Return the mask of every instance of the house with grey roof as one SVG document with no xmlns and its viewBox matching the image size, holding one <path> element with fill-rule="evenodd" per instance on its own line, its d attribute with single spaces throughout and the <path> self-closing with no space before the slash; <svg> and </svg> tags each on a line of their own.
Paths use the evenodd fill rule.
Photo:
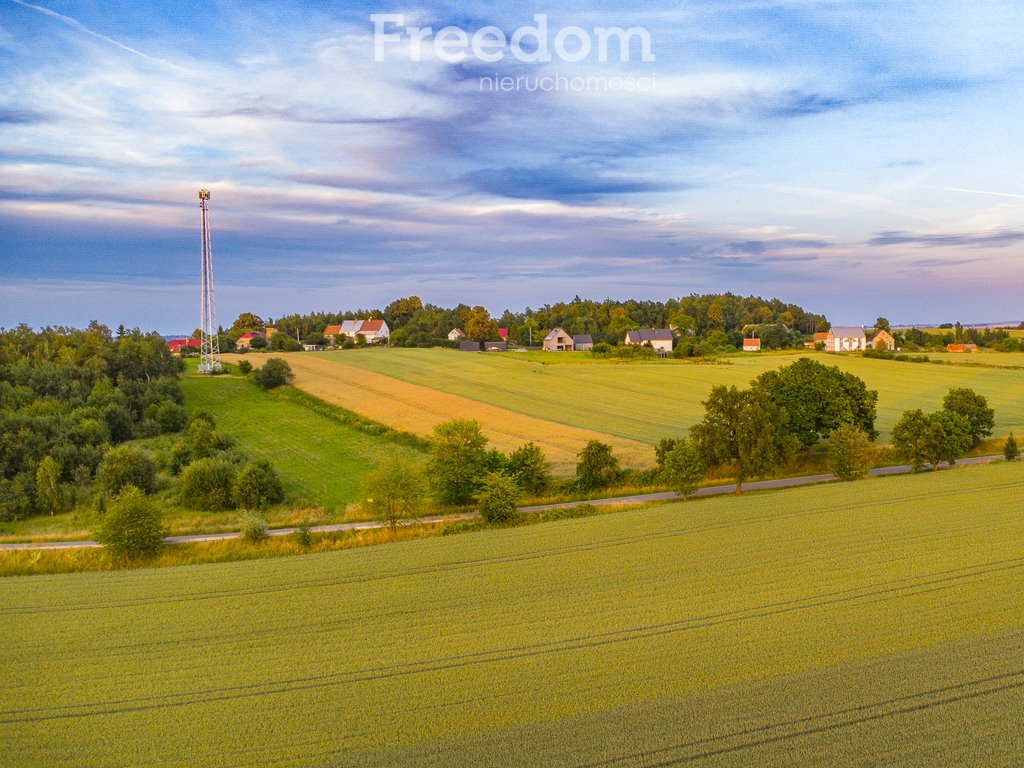
<svg viewBox="0 0 1024 768">
<path fill-rule="evenodd" d="M 825 351 L 840 352 L 863 351 L 867 348 L 867 340 L 863 327 L 834 327 L 829 330 L 825 342 Z"/>
<path fill-rule="evenodd" d="M 627 331 L 625 338 L 625 345 L 650 345 L 661 354 L 667 354 L 672 352 L 674 339 L 671 329 L 637 329 Z"/>
<path fill-rule="evenodd" d="M 573 337 L 573 345 L 575 351 L 592 351 L 593 349 L 594 343 L 591 335 L 587 334 L 580 334 Z"/>
<path fill-rule="evenodd" d="M 561 328 L 555 328 L 544 338 L 542 347 L 544 351 L 570 352 L 574 351 L 573 338 Z"/>
</svg>

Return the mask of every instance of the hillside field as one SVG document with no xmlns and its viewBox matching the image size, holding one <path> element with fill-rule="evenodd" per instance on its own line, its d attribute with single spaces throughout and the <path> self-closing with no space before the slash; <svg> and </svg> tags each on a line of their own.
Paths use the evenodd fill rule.
<svg viewBox="0 0 1024 768">
<path fill-rule="evenodd" d="M 6 764 L 21 766 L 509 766 L 795 765 L 1019 766 L 1024 760 L 1024 514 L 1024 464 L 1006 463 L 910 476 L 664 505 L 588 518 L 379 547 L 246 563 L 0 580 L 1 679 L 0 734 Z"/>
<path fill-rule="evenodd" d="M 917 407 L 929 412 L 940 408 L 943 396 L 951 387 L 970 387 L 987 397 L 996 414 L 996 434 L 1024 433 L 1024 370 L 897 362 L 852 356 L 805 353 L 751 355 L 726 358 L 722 365 L 671 360 L 644 362 L 595 361 L 588 353 L 548 354 L 558 364 L 548 365 L 516 353 L 466 353 L 441 349 L 366 349 L 312 354 L 298 353 L 287 356 L 297 375 L 297 384 L 326 399 L 332 390 L 351 408 L 395 426 L 416 431 L 427 427 L 414 427 L 404 408 L 433 410 L 433 398 L 444 401 L 441 394 L 457 398 L 459 405 L 449 410 L 446 416 L 470 415 L 497 429 L 514 420 L 521 426 L 519 440 L 530 438 L 529 429 L 569 432 L 566 428 L 586 430 L 651 447 L 662 438 L 678 436 L 703 416 L 702 402 L 715 384 L 746 386 L 761 373 L 792 362 L 805 355 L 856 374 L 879 393 L 877 426 L 883 442 L 902 412 Z M 642 466 L 653 465 L 653 450 L 636 448 Z M 365 375 L 374 374 L 371 385 L 357 390 Z M 520 421 L 515 414 L 542 421 Z M 550 437 L 540 430 L 531 439 Z"/>
</svg>

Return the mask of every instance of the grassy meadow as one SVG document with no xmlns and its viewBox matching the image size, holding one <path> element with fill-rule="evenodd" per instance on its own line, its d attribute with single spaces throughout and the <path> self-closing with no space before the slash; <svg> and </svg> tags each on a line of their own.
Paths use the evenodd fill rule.
<svg viewBox="0 0 1024 768">
<path fill-rule="evenodd" d="M 0 735 L 6 763 L 25 767 L 161 765 L 246 766 L 579 765 L 1019 765 L 1024 759 L 1024 670 L 1020 669 L 1024 636 L 1024 518 L 1020 511 L 1024 465 L 1006 463 L 919 475 L 662 505 L 590 518 L 306 556 L 190 567 L 0 580 L 0 633 L 4 638 Z"/>
<path fill-rule="evenodd" d="M 375 373 L 374 389 L 362 400 L 351 397 L 349 408 L 386 415 L 392 406 L 447 396 L 459 397 L 470 416 L 507 421 L 514 417 L 484 409 L 484 405 L 536 419 L 552 422 L 650 446 L 662 438 L 677 436 L 702 417 L 702 402 L 715 384 L 746 386 L 755 376 L 810 354 L 823 363 L 857 374 L 879 393 L 877 426 L 884 442 L 902 412 L 909 409 L 937 410 L 945 393 L 952 387 L 970 387 L 987 397 L 996 414 L 996 434 L 1024 433 L 1024 370 L 924 364 L 862 358 L 857 356 L 798 353 L 732 356 L 716 364 L 669 360 L 644 362 L 595 361 L 589 354 L 547 354 L 555 364 L 513 353 L 470 354 L 441 349 L 366 349 L 315 354 L 294 354 L 288 359 L 298 374 L 297 385 L 325 398 L 332 389 L 342 390 L 363 376 L 359 371 Z M 654 463 L 650 448 L 641 454 L 642 466 Z M 463 402 L 477 401 L 480 417 Z M 543 424 L 523 422 L 523 429 L 542 428 Z M 419 429 L 396 417 L 396 421 L 415 431 Z M 405 382 L 409 387 L 395 386 L 394 381 Z"/>
</svg>

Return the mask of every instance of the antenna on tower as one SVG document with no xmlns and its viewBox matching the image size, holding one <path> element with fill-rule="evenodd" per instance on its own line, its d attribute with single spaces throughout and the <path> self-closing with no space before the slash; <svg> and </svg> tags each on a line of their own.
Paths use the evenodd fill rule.
<svg viewBox="0 0 1024 768">
<path fill-rule="evenodd" d="M 198 373 L 213 373 L 221 370 L 220 354 L 216 318 L 211 239 L 209 217 L 209 209 L 210 191 L 200 188 L 199 195 L 201 214 L 202 242 L 202 289 L 200 334 L 201 344 L 200 359 Z"/>
</svg>

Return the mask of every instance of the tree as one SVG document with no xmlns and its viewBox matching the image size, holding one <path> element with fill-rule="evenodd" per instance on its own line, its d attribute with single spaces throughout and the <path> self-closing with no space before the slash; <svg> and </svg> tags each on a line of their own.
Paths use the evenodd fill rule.
<svg viewBox="0 0 1024 768">
<path fill-rule="evenodd" d="M 520 497 L 520 489 L 514 478 L 501 473 L 488 473 L 484 478 L 476 497 L 482 519 L 488 523 L 500 523 L 515 519 L 517 512 L 517 504 Z"/>
<path fill-rule="evenodd" d="M 924 414 L 919 408 L 904 413 L 893 428 L 892 443 L 900 455 L 911 464 L 912 471 L 917 472 L 928 462 L 936 469 L 943 460 L 951 465 L 971 447 L 970 425 L 966 417 L 943 410 L 932 414 Z"/>
<path fill-rule="evenodd" d="M 365 500 L 362 504 L 373 516 L 386 522 L 395 530 L 400 520 L 412 517 L 424 504 L 427 489 L 427 485 L 420 466 L 402 458 L 394 457 L 386 459 L 363 479 L 362 489 Z"/>
<path fill-rule="evenodd" d="M 236 507 L 247 509 L 266 509 L 269 505 L 278 503 L 284 500 L 285 495 L 283 485 L 274 468 L 268 461 L 256 461 L 248 464 L 239 472 L 235 478 L 232 490 L 232 496 Z"/>
<path fill-rule="evenodd" d="M 1017 442 L 1012 432 L 1011 431 L 1004 444 L 1004 456 L 1007 461 L 1014 461 L 1018 459 L 1020 455 L 1020 453 Z"/>
<path fill-rule="evenodd" d="M 577 455 L 578 461 L 576 468 L 576 481 L 579 488 L 585 491 L 591 491 L 606 487 L 618 480 L 621 473 L 618 459 L 613 455 L 612 446 L 597 440 L 590 440 Z"/>
<path fill-rule="evenodd" d="M 465 323 L 465 331 L 469 339 L 480 341 L 492 340 L 498 338 L 498 327 L 497 322 L 493 320 L 486 309 L 481 306 L 476 306 L 470 312 Z"/>
<path fill-rule="evenodd" d="M 242 312 L 232 325 L 227 334 L 237 339 L 237 338 L 247 332 L 264 332 L 266 327 L 265 322 L 256 314 L 249 312 Z"/>
<path fill-rule="evenodd" d="M 691 436 L 698 447 L 706 466 L 719 466 L 733 463 L 736 474 L 736 492 L 740 492 L 744 480 L 751 477 L 763 477 L 772 473 L 792 458 L 799 444 L 798 438 L 792 433 L 787 412 L 762 390 L 755 388 L 743 391 L 733 386 L 715 385 L 705 403 L 705 414 L 703 420 L 691 428 Z"/>
<path fill-rule="evenodd" d="M 45 456 L 36 469 L 36 502 L 40 511 L 52 515 L 64 511 L 64 495 L 59 481 L 60 469 L 52 456 Z"/>
<path fill-rule="evenodd" d="M 149 557 L 157 553 L 163 545 L 163 538 L 167 533 L 163 526 L 158 508 L 141 490 L 133 486 L 127 486 L 117 497 L 103 517 L 101 524 L 95 532 L 96 539 L 105 546 L 116 559 L 128 559 Z"/>
<path fill-rule="evenodd" d="M 505 464 L 506 472 L 515 479 L 520 489 L 527 493 L 536 494 L 542 493 L 549 484 L 551 477 L 547 461 L 541 449 L 531 441 L 510 453 Z"/>
<path fill-rule="evenodd" d="M 248 375 L 253 370 L 253 366 L 249 361 L 245 360 L 241 360 L 238 364 L 238 368 L 241 374 Z"/>
<path fill-rule="evenodd" d="M 987 399 L 968 388 L 954 388 L 949 390 L 943 401 L 943 410 L 950 413 L 959 414 L 967 419 L 969 427 L 969 433 L 972 447 L 979 445 L 985 437 L 991 435 L 994 427 L 994 410 L 988 407 Z"/>
<path fill-rule="evenodd" d="M 681 439 L 674 442 L 671 448 L 665 454 L 661 476 L 673 491 L 682 495 L 684 499 L 697 488 L 705 473 L 705 467 L 699 446 L 691 439 Z"/>
<path fill-rule="evenodd" d="M 666 456 L 675 446 L 679 441 L 673 438 L 662 438 L 655 447 L 655 453 L 656 463 L 660 470 L 664 467 Z"/>
<path fill-rule="evenodd" d="M 789 418 L 789 427 L 805 447 L 810 447 L 842 424 L 851 424 L 864 430 L 872 441 L 877 435 L 874 425 L 878 392 L 868 389 L 863 380 L 853 374 L 843 372 L 836 366 L 827 366 L 809 358 L 802 358 L 796 362 L 777 370 L 764 373 L 754 381 L 753 388 L 764 391 L 779 407 L 784 408 Z"/>
<path fill-rule="evenodd" d="M 930 425 L 928 418 L 921 409 L 914 409 L 904 412 L 894 426 L 891 439 L 893 447 L 902 458 L 910 463 L 912 471 L 916 473 L 927 463 L 929 433 Z"/>
<path fill-rule="evenodd" d="M 869 437 L 863 429 L 852 424 L 843 424 L 833 430 L 829 437 L 827 448 L 832 470 L 840 480 L 850 481 L 863 477 L 871 466 L 874 452 Z"/>
<path fill-rule="evenodd" d="M 876 331 L 891 331 L 891 327 L 889 322 L 886 317 L 879 316 L 875 322 L 875 327 Z"/>
<path fill-rule="evenodd" d="M 252 380 L 265 390 L 290 384 L 294 379 L 294 375 L 288 362 L 281 358 L 272 358 L 265 362 L 262 367 L 252 373 Z"/>
<path fill-rule="evenodd" d="M 475 420 L 456 419 L 434 426 L 428 471 L 438 502 L 448 505 L 464 504 L 471 501 L 479 485 L 486 466 L 487 458 L 486 447 L 487 439 L 481 432 L 479 423 Z"/>
<path fill-rule="evenodd" d="M 111 448 L 105 453 L 97 471 L 97 477 L 102 487 L 110 494 L 118 494 L 129 485 L 134 486 L 147 494 L 153 493 L 156 485 L 156 468 L 154 462 L 146 452 L 134 446 L 123 445 Z"/>
<path fill-rule="evenodd" d="M 230 509 L 234 506 L 233 492 L 236 473 L 234 465 L 224 459 L 212 458 L 198 459 L 184 468 L 179 483 L 179 501 L 185 507 L 198 510 L 215 511 Z"/>
</svg>

